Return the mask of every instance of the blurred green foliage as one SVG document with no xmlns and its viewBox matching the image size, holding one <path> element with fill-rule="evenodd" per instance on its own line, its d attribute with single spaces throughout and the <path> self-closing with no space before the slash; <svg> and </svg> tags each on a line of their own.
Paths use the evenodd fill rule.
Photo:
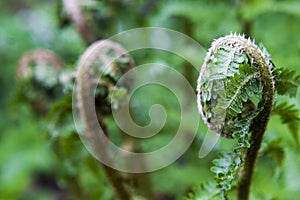
<svg viewBox="0 0 300 200">
<path fill-rule="evenodd" d="M 0 148 L 0 199 L 99 199 L 103 200 L 114 199 L 113 192 L 96 160 L 85 150 L 76 133 L 69 107 L 70 97 L 66 96 L 53 107 L 66 108 L 56 115 L 62 117 L 60 125 L 55 123 L 55 114 L 47 118 L 35 114 L 26 103 L 16 103 L 17 84 L 15 76 L 20 57 L 30 50 L 38 48 L 53 50 L 64 62 L 66 68 L 75 69 L 77 60 L 87 46 L 74 26 L 67 17 L 60 1 L 14 0 L 0 2 L 0 53 L 2 66 L 0 70 L 0 103 L 1 107 L 0 118 Z M 214 39 L 232 32 L 244 33 L 264 44 L 270 53 L 276 66 L 295 70 L 300 73 L 300 1 L 294 0 L 212 0 L 190 1 L 172 0 L 139 0 L 135 1 L 117 0 L 91 0 L 84 8 L 85 13 L 92 13 L 91 29 L 99 39 L 108 37 L 119 32 L 137 27 L 156 26 L 174 29 L 192 37 L 207 49 Z M 254 177 L 252 199 L 293 199 L 300 194 L 300 157 L 295 135 L 288 134 L 288 126 L 281 124 L 279 117 L 274 117 L 270 122 Z M 197 157 L 200 145 L 207 129 L 201 122 L 196 140 L 189 149 L 180 159 L 170 166 L 149 174 L 155 199 L 181 199 L 202 183 L 214 177 L 210 171 L 211 161 L 220 150 L 229 150 L 233 142 L 223 138 L 213 152 L 203 160 Z M 149 87 L 147 92 L 150 98 L 143 99 L 143 95 L 138 91 L 135 95 L 144 101 L 136 112 L 140 116 L 137 122 L 142 125 L 148 122 L 147 112 L 150 105 L 159 101 L 166 106 L 170 117 L 167 125 L 159 135 L 143 145 L 143 149 L 156 149 L 167 143 L 173 137 L 177 127 L 178 116 L 173 95 L 166 90 L 158 87 Z M 136 64 L 140 64 L 155 61 L 166 63 L 187 76 L 194 88 L 198 74 L 189 64 L 175 56 L 149 51 L 132 53 Z M 120 131 L 109 117 L 104 120 L 108 123 L 114 141 L 120 144 Z M 277 96 L 278 102 L 288 101 L 300 107 L 299 88 L 297 96 L 293 99 Z M 153 95 L 159 92 L 165 92 L 163 97 Z M 294 134 L 299 134 L 299 130 L 294 130 Z M 200 65 L 204 61 L 199 60 Z"/>
</svg>

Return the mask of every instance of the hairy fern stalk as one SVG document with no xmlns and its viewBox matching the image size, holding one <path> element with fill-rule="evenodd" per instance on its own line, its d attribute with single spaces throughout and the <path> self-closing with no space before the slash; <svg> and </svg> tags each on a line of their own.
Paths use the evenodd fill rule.
<svg viewBox="0 0 300 200">
<path fill-rule="evenodd" d="M 123 75 L 133 67 L 135 66 L 132 58 L 120 44 L 109 40 L 102 40 L 94 43 L 84 52 L 78 64 L 78 73 L 77 75 L 78 91 L 77 95 L 79 112 L 81 117 L 85 133 L 85 138 L 89 143 L 94 154 L 99 158 L 104 155 L 108 161 L 113 159 L 108 152 L 108 145 L 98 132 L 98 123 L 107 137 L 109 133 L 107 126 L 103 120 L 103 116 L 110 113 L 112 109 L 118 110 L 122 105 L 122 99 L 125 99 L 133 80 L 128 80 L 124 81 L 117 87 L 117 83 Z M 117 199 L 124 200 L 133 199 L 132 194 L 124 180 L 124 178 L 120 172 L 103 164 L 102 165 L 105 173 L 115 192 Z M 98 122 L 97 124 L 93 122 L 93 114 L 95 110 L 96 112 Z M 102 76 L 98 82 L 99 75 Z"/>
<path fill-rule="evenodd" d="M 217 183 L 216 189 L 222 198 L 227 199 L 227 193 L 231 188 L 240 167 L 244 164 L 239 184 L 239 189 L 243 190 L 243 194 L 238 194 L 238 199 L 248 199 L 250 181 L 244 178 L 251 179 L 251 177 L 258 150 L 270 116 L 274 102 L 274 82 L 272 73 L 273 67 L 269 54 L 264 50 L 260 49 L 255 43 L 241 35 L 233 34 L 214 40 L 205 59 L 198 81 L 198 104 L 200 113 L 204 121 L 210 129 L 222 136 L 229 138 L 233 138 L 237 140 L 237 144 L 233 152 L 221 154 L 219 158 L 213 161 L 214 165 L 211 170 L 216 174 L 215 176 Z M 242 159 L 245 154 L 245 160 Z M 249 161 L 248 155 L 251 157 Z"/>
</svg>

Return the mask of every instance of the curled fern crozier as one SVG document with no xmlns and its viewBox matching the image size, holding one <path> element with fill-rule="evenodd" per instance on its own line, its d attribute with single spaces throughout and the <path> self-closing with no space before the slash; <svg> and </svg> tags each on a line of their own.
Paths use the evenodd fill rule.
<svg viewBox="0 0 300 200">
<path fill-rule="evenodd" d="M 255 43 L 241 35 L 231 34 L 214 41 L 206 56 L 198 81 L 198 104 L 200 113 L 204 121 L 210 129 L 222 136 L 232 138 L 232 134 L 239 129 L 246 119 L 250 119 L 264 104 L 266 96 L 262 91 L 266 84 L 274 91 L 274 84 L 272 78 L 272 64 L 268 54 L 262 51 Z"/>
<path fill-rule="evenodd" d="M 266 127 L 269 120 L 274 102 L 274 82 L 272 73 L 273 67 L 269 54 L 264 48 L 260 49 L 254 42 L 240 35 L 231 34 L 214 41 L 206 56 L 198 81 L 198 105 L 200 113 L 204 121 L 212 131 L 224 137 L 237 139 L 237 144 L 232 152 L 220 154 L 220 157 L 213 161 L 214 166 L 211 169 L 215 174 L 217 186 L 220 190 L 220 194 L 224 199 L 228 199 L 227 193 L 232 187 L 236 178 L 237 173 L 241 166 L 243 166 L 238 183 L 238 199 L 249 199 L 249 190 L 254 167 L 257 156 Z"/>
</svg>

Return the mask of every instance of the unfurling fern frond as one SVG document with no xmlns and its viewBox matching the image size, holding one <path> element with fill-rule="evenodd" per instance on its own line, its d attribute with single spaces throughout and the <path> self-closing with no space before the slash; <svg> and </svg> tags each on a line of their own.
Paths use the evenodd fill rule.
<svg viewBox="0 0 300 200">
<path fill-rule="evenodd" d="M 58 78 L 57 78 L 63 66 L 62 60 L 53 52 L 47 50 L 39 49 L 27 53 L 20 59 L 19 66 L 17 72 L 17 81 L 19 82 L 17 92 L 16 90 L 15 99 L 16 103 L 22 103 L 26 102 L 30 104 L 33 109 L 37 114 L 42 115 L 49 111 L 52 103 L 59 98 L 61 87 Z"/>
<path fill-rule="evenodd" d="M 245 119 L 245 114 L 254 113 L 257 109 L 258 103 L 261 99 L 261 75 L 259 69 L 259 59 L 267 59 L 266 63 L 268 66 L 270 62 L 267 56 L 261 51 L 258 59 L 254 59 L 251 51 L 259 48 L 252 42 L 242 37 L 242 36 L 231 35 L 217 40 L 212 44 L 212 47 L 208 53 L 199 78 L 198 85 L 198 102 L 200 112 L 205 122 L 211 129 L 225 137 L 232 137 L 233 130 L 236 129 L 235 124 L 239 122 L 241 119 Z M 247 50 L 244 46 L 250 44 L 252 50 Z"/>
<path fill-rule="evenodd" d="M 78 64 L 77 83 L 76 91 L 77 93 L 77 102 L 76 106 L 78 107 L 85 143 L 89 145 L 95 157 L 101 161 L 105 157 L 106 162 L 103 166 L 104 171 L 109 181 L 112 185 L 116 193 L 117 199 L 134 199 L 131 191 L 124 182 L 121 174 L 115 170 L 106 165 L 115 159 L 110 148 L 106 137 L 109 136 L 109 132 L 103 117 L 106 114 L 110 114 L 111 109 L 119 109 L 122 105 L 122 100 L 126 98 L 131 88 L 133 81 L 133 77 L 122 81 L 118 84 L 122 76 L 135 66 L 132 58 L 127 52 L 125 48 L 118 43 L 108 40 L 103 40 L 94 43 L 84 52 Z M 113 93 L 118 93 L 114 96 L 110 95 Z M 110 166 L 114 166 L 114 164 L 112 162 Z M 99 132 L 99 124 L 101 128 Z"/>
<path fill-rule="evenodd" d="M 118 82 L 124 74 L 134 67 L 134 62 L 132 58 L 122 46 L 118 43 L 108 40 L 100 40 L 100 41 L 93 43 L 86 51 L 82 56 L 78 65 L 79 67 L 77 80 L 84 80 L 82 84 L 83 87 L 81 88 L 79 93 L 81 97 L 88 93 L 93 94 L 95 88 L 95 102 L 96 108 L 102 115 L 111 114 L 111 109 L 119 109 L 127 95 L 133 82 L 133 77 L 127 79 L 121 82 L 123 83 L 117 85 Z"/>
<path fill-rule="evenodd" d="M 198 81 L 198 104 L 200 113 L 204 121 L 210 129 L 222 136 L 229 138 L 233 138 L 237 140 L 237 145 L 231 153 L 222 153 L 219 158 L 213 161 L 214 166 L 210 169 L 216 174 L 215 178 L 217 182 L 217 188 L 220 189 L 224 199 L 227 199 L 227 193 L 232 187 L 236 178 L 236 174 L 244 162 L 246 167 L 246 172 L 241 176 L 251 177 L 253 170 L 247 169 L 253 167 L 253 162 L 256 158 L 258 150 L 251 155 L 254 159 L 247 160 L 247 156 L 249 147 L 254 144 L 255 149 L 259 149 L 260 143 L 268 122 L 272 108 L 274 99 L 274 82 L 272 73 L 273 67 L 270 56 L 265 49 L 261 49 L 253 42 L 243 36 L 231 34 L 214 41 L 206 56 Z M 250 180 L 246 180 L 242 177 L 239 183 L 239 187 L 249 191 Z M 238 192 L 239 199 L 248 199 L 248 191 L 244 194 Z M 246 150 L 246 160 L 242 160 Z M 261 126 L 261 130 L 257 127 Z M 258 118 L 262 121 L 257 120 Z"/>
</svg>

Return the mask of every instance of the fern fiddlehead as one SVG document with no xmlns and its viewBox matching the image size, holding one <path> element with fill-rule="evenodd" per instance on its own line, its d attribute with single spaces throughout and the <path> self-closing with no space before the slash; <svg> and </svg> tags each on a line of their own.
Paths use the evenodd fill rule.
<svg viewBox="0 0 300 200">
<path fill-rule="evenodd" d="M 130 90 L 131 80 L 127 80 L 120 85 L 122 86 L 116 86 L 122 75 L 131 69 L 134 65 L 133 59 L 131 57 L 121 45 L 115 42 L 107 40 L 102 40 L 92 44 L 83 54 L 78 64 L 77 83 L 78 83 L 77 90 L 78 107 L 84 130 L 84 136 L 89 142 L 93 152 L 97 158 L 104 157 L 108 160 L 112 160 L 111 155 L 108 151 L 108 147 L 107 140 L 103 139 L 103 135 L 98 133 L 98 122 L 103 131 L 104 135 L 109 136 L 107 127 L 103 120 L 103 116 L 110 113 L 112 109 L 118 109 L 122 104 L 122 99 L 124 99 Z M 132 199 L 132 195 L 126 184 L 124 182 L 124 178 L 119 171 L 102 164 L 104 171 L 114 190 L 118 199 L 123 200 Z M 93 119 L 95 111 L 97 116 L 97 124 Z M 112 95 L 113 92 L 116 95 Z"/>
<path fill-rule="evenodd" d="M 273 66 L 268 53 L 261 49 L 253 42 L 243 36 L 233 34 L 214 40 L 205 59 L 198 81 L 198 104 L 200 113 L 204 121 L 211 130 L 224 137 L 237 139 L 238 143 L 233 152 L 220 155 L 220 158 L 213 160 L 215 166 L 211 169 L 216 175 L 217 185 L 224 198 L 227 199 L 227 191 L 230 190 L 235 178 L 237 172 L 242 165 L 241 174 L 238 185 L 238 199 L 248 200 L 249 190 L 254 166 L 255 162 L 267 124 L 269 120 L 274 101 L 274 82 L 272 74 L 272 70 Z"/>
<path fill-rule="evenodd" d="M 18 92 L 19 99 L 26 100 L 37 114 L 44 115 L 48 112 L 50 108 L 52 103 L 59 97 L 61 84 L 59 82 L 58 76 L 63 67 L 63 61 L 53 52 L 46 50 L 41 49 L 37 49 L 29 52 L 22 56 L 20 60 L 16 78 L 19 83 Z"/>
<path fill-rule="evenodd" d="M 61 69 L 63 65 L 63 63 L 53 52 L 46 50 L 38 49 L 40 50 L 37 50 L 31 51 L 25 54 L 21 59 L 19 63 L 19 67 L 17 72 L 17 76 L 19 79 L 24 78 L 28 78 L 28 76 L 32 75 L 32 69 L 29 68 L 35 66 L 41 66 L 50 65 L 57 70 Z"/>
</svg>

